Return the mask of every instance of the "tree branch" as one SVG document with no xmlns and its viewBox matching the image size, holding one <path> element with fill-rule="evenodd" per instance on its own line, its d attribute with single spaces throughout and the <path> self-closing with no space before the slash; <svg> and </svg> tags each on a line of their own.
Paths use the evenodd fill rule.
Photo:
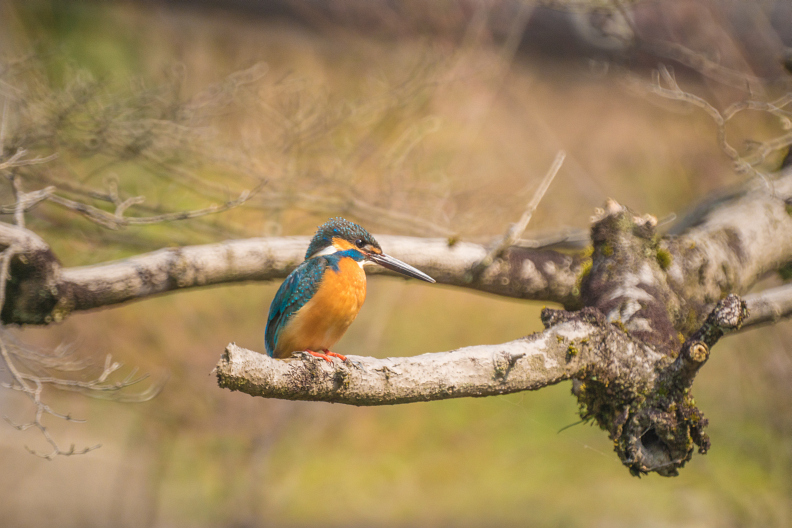
<svg viewBox="0 0 792 528">
<path fill-rule="evenodd" d="M 709 349 L 724 332 L 739 326 L 745 313 L 744 304 L 735 296 L 731 296 L 714 310 L 691 350 L 695 353 L 704 348 L 706 355 L 688 355 L 677 361 L 609 323 L 596 309 L 586 308 L 578 312 L 544 309 L 542 317 L 546 330 L 509 343 L 468 347 L 452 351 L 401 358 L 376 359 L 368 357 L 348 356 L 348 361 L 330 363 L 298 351 L 291 359 L 280 360 L 229 344 L 215 369 L 219 386 L 256 396 L 365 405 L 384 405 L 465 397 L 480 397 L 542 388 L 569 379 L 574 380 L 573 392 L 579 399 L 583 420 L 592 419 L 609 432 L 621 460 L 635 475 L 652 471 L 667 476 L 674 475 L 692 456 L 694 444 L 704 453 L 710 443 L 703 430 L 707 422 L 696 408 L 688 390 L 698 369 L 707 359 Z M 690 369 L 692 356 L 698 363 Z"/>
<path fill-rule="evenodd" d="M 687 310 L 678 314 L 683 319 L 691 312 L 699 313 L 696 324 L 700 324 L 709 307 L 729 293 L 743 293 L 768 273 L 779 269 L 789 262 L 792 255 L 792 218 L 790 204 L 792 200 L 792 172 L 787 171 L 769 182 L 769 186 L 758 180 L 753 180 L 734 193 L 709 202 L 692 214 L 692 218 L 681 221 L 684 231 L 675 230 L 660 245 L 668 253 L 667 280 L 678 297 L 685 300 Z"/>
<path fill-rule="evenodd" d="M 65 309 L 69 311 L 91 309 L 185 288 L 225 283 L 283 278 L 301 262 L 310 239 L 306 237 L 236 239 L 217 244 L 164 249 L 123 260 L 89 266 L 61 269 L 57 275 Z M 573 302 L 578 259 L 556 252 L 514 248 L 503 262 L 490 267 L 477 283 L 470 283 L 469 270 L 487 253 L 483 246 L 461 242 L 451 245 L 444 239 L 425 239 L 410 237 L 376 236 L 388 253 L 429 273 L 440 283 L 476 289 L 496 294 L 529 299 L 543 299 L 564 303 Z M 389 273 L 384 270 L 370 270 L 376 273 Z"/>
<path fill-rule="evenodd" d="M 219 386 L 257 396 L 299 400 L 326 401 L 356 405 L 384 405 L 465 397 L 479 397 L 536 389 L 568 379 L 583 369 L 580 359 L 569 355 L 567 343 L 593 336 L 598 331 L 593 325 L 570 321 L 551 330 L 504 344 L 467 347 L 448 352 L 428 354 L 411 357 L 379 359 L 371 357 L 348 356 L 349 362 L 335 361 L 331 364 L 323 360 L 313 361 L 314 357 L 300 352 L 293 359 L 280 360 L 229 344 L 216 369 Z"/>
<path fill-rule="evenodd" d="M 591 369 L 629 367 L 632 384 L 645 384 L 654 379 L 653 365 L 663 357 L 606 322 L 596 311 L 566 312 L 546 309 L 542 315 L 548 330 L 503 344 L 466 347 L 451 351 L 408 357 L 379 359 L 371 357 L 348 356 L 349 362 L 333 361 L 332 364 L 304 353 L 296 353 L 292 359 L 280 360 L 230 344 L 221 358 L 215 370 L 220 386 L 257 396 L 299 400 L 326 401 L 356 405 L 383 405 L 464 397 L 480 397 L 537 389 L 576 377 L 584 377 Z"/>
<path fill-rule="evenodd" d="M 16 260 L 12 270 L 16 291 L 2 311 L 4 322 L 43 324 L 64 318 L 70 311 L 91 309 L 181 289 L 224 283 L 283 278 L 302 261 L 308 237 L 260 238 L 228 241 L 217 244 L 164 249 L 123 260 L 74 268 L 62 268 L 43 240 L 32 232 L 0 222 L 0 248 L 14 243 L 27 263 Z M 658 241 L 650 233 L 645 250 L 655 254 L 648 262 L 658 275 L 647 284 L 660 284 L 665 292 L 669 286 L 673 295 L 658 298 L 658 306 L 681 306 L 684 299 L 687 312 L 676 308 L 671 320 L 673 327 L 690 318 L 689 313 L 699 314 L 692 322 L 701 323 L 708 307 L 728 293 L 746 291 L 758 278 L 786 263 L 792 254 L 792 219 L 787 211 L 787 201 L 792 197 L 792 173 L 773 181 L 772 190 L 761 184 L 753 184 L 695 214 L 695 222 L 682 221 L 686 230 Z M 488 252 L 483 246 L 473 243 L 411 237 L 377 236 L 386 251 L 435 277 L 441 283 L 517 298 L 557 302 L 569 308 L 582 306 L 581 285 L 591 284 L 591 260 L 584 255 L 573 256 L 554 251 L 512 247 L 476 280 L 472 280 L 470 272 Z M 606 262 L 617 258 L 613 243 L 594 240 L 603 251 L 594 255 Z M 617 297 L 609 303 L 623 307 L 630 303 Z M 620 311 L 612 315 L 630 324 Z M 613 309 L 602 305 L 607 316 Z M 641 281 L 640 273 L 629 280 Z"/>
<path fill-rule="evenodd" d="M 744 299 L 747 305 L 749 312 L 749 316 L 743 324 L 741 330 L 753 328 L 760 325 L 773 324 L 781 320 L 792 316 L 792 284 L 786 284 L 786 285 L 745 296 Z"/>
</svg>

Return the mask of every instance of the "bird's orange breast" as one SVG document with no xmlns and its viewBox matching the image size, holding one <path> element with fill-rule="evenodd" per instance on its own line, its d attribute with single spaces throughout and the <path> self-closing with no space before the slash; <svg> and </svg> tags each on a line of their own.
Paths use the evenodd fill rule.
<svg viewBox="0 0 792 528">
<path fill-rule="evenodd" d="M 351 258 L 342 258 L 338 264 L 338 271 L 328 268 L 323 276 L 321 285 L 313 297 L 293 315 L 280 334 L 274 355 L 278 357 L 289 357 L 293 351 L 308 350 L 318 351 L 331 348 L 340 339 L 356 317 L 366 298 L 366 277 L 358 262 Z"/>
</svg>

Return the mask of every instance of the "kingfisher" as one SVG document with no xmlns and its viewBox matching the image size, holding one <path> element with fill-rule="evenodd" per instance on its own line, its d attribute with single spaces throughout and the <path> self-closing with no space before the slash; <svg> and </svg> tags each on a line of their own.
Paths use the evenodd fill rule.
<svg viewBox="0 0 792 528">
<path fill-rule="evenodd" d="M 381 246 L 364 228 L 343 218 L 332 218 L 318 228 L 306 252 L 305 261 L 290 273 L 278 290 L 271 304 L 265 332 L 266 351 L 270 357 L 287 358 L 297 351 L 303 351 L 331 362 L 331 356 L 346 361 L 346 357 L 329 350 L 341 338 L 358 314 L 366 298 L 366 277 L 363 267 L 369 264 L 376 264 L 410 277 L 434 283 L 434 279 L 415 268 L 382 252 Z"/>
</svg>

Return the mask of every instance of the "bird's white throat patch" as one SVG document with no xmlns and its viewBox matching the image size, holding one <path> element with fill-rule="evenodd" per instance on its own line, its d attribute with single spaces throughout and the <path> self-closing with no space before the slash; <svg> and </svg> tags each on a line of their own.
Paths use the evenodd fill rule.
<svg viewBox="0 0 792 528">
<path fill-rule="evenodd" d="M 326 256 L 331 255 L 340 251 L 340 249 L 331 244 L 331 245 L 317 251 L 313 254 L 309 256 L 309 259 L 320 256 Z"/>
</svg>

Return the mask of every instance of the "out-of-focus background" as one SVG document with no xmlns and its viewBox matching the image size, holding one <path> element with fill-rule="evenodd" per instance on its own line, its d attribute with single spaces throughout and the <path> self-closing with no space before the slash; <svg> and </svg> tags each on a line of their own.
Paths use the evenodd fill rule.
<svg viewBox="0 0 792 528">
<path fill-rule="evenodd" d="M 61 112 L 76 100 L 96 98 L 96 114 L 112 116 L 100 137 L 112 141 L 131 112 L 180 122 L 189 133 L 166 132 L 110 158 L 80 149 L 80 119 L 47 139 L 61 156 L 48 175 L 74 186 L 101 187 L 110 179 L 127 195 L 144 195 L 153 211 L 192 209 L 232 198 L 265 178 L 264 189 L 245 206 L 217 216 L 117 231 L 104 230 L 68 212 L 41 205 L 27 220 L 68 266 L 96 263 L 169 246 L 252 236 L 307 235 L 330 215 L 345 214 L 377 233 L 457 237 L 486 243 L 516 221 L 559 149 L 569 156 L 533 218 L 529 235 L 564 228 L 586 228 L 590 214 L 608 197 L 661 219 L 679 214 L 710 193 L 745 180 L 718 147 L 714 123 L 704 112 L 657 99 L 645 89 L 660 62 L 674 66 L 680 86 L 720 108 L 747 96 L 742 86 L 729 86 L 645 48 L 630 46 L 630 34 L 638 28 L 649 41 L 673 42 L 744 75 L 768 80 L 759 96 L 769 97 L 784 77 L 784 51 L 792 42 L 792 8 L 788 2 L 669 1 L 626 4 L 625 11 L 568 6 L 564 9 L 509 2 L 223 1 L 112 1 L 6 0 L 0 4 L 0 54 L 17 72 L 0 80 L 37 101 L 39 111 Z M 49 350 L 66 345 L 101 365 L 106 355 L 168 381 L 158 397 L 143 403 L 106 402 L 66 393 L 47 394 L 51 405 L 88 423 L 45 422 L 60 445 L 103 446 L 87 455 L 42 460 L 24 450 L 48 448 L 36 430 L 20 432 L 0 422 L 0 525 L 9 527 L 180 526 L 584 526 L 783 527 L 792 524 L 792 361 L 790 323 L 748 332 L 720 343 L 693 388 L 699 405 L 710 421 L 711 451 L 694 457 L 678 478 L 634 478 L 619 464 L 605 433 L 579 421 L 568 383 L 533 393 L 377 408 L 262 400 L 218 389 L 211 371 L 227 342 L 262 351 L 265 316 L 277 285 L 255 283 L 181 292 L 109 309 L 73 315 L 60 325 L 15 330 L 16 337 Z M 540 304 L 381 277 L 370 279 L 367 303 L 336 352 L 396 357 L 509 340 L 540 330 Z M 729 126 L 730 142 L 770 137 L 778 126 L 762 113 L 749 113 Z M 2 414 L 19 423 L 30 419 L 32 409 L 21 395 L 2 389 Z M 774 156 L 761 169 L 770 170 L 781 161 Z"/>
</svg>

